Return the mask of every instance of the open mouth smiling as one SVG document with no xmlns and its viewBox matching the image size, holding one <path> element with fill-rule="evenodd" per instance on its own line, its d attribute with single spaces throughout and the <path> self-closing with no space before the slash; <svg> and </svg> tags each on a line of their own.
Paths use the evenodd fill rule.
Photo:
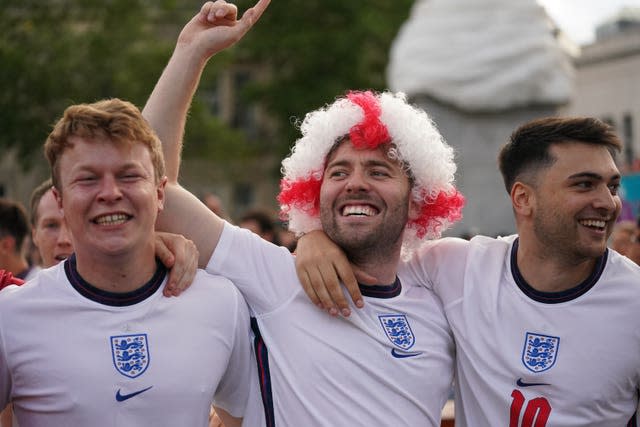
<svg viewBox="0 0 640 427">
<path fill-rule="evenodd" d="M 378 214 L 378 210 L 370 205 L 347 205 L 342 208 L 342 216 L 364 216 L 369 217 Z"/>
<path fill-rule="evenodd" d="M 98 216 L 91 221 L 98 225 L 118 225 L 124 223 L 133 216 L 122 213 L 116 213 L 114 214 L 109 214 Z"/>
<path fill-rule="evenodd" d="M 600 230 L 604 230 L 607 224 L 607 221 L 603 220 L 589 219 L 585 219 L 579 221 L 580 224 L 586 227 L 595 229 Z"/>
</svg>

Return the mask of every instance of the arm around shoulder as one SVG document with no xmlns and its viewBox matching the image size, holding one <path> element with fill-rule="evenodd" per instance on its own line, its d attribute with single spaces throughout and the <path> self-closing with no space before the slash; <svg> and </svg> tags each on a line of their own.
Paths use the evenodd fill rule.
<svg viewBox="0 0 640 427">
<path fill-rule="evenodd" d="M 191 193 L 176 183 L 166 185 L 164 206 L 157 219 L 156 230 L 179 234 L 194 242 L 199 252 L 198 267 L 204 268 L 215 250 L 224 226 L 224 221 L 216 215 Z"/>
</svg>

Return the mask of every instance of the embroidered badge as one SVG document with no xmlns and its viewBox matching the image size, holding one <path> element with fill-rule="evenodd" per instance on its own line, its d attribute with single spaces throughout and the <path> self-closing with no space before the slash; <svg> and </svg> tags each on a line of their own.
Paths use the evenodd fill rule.
<svg viewBox="0 0 640 427">
<path fill-rule="evenodd" d="M 134 334 L 130 335 L 111 336 L 110 338 L 113 360 L 114 365 L 118 372 L 130 378 L 136 378 L 145 372 L 150 362 L 150 354 L 146 334 Z"/>
<path fill-rule="evenodd" d="M 391 314 L 389 315 L 379 315 L 378 317 L 384 330 L 386 335 L 394 345 L 403 350 L 407 350 L 413 346 L 415 342 L 415 337 L 412 331 L 407 318 L 406 315 L 400 314 Z"/>
<path fill-rule="evenodd" d="M 525 366 L 531 371 L 535 373 L 544 371 L 549 369 L 555 364 L 559 348 L 559 337 L 545 335 L 526 332 L 524 346 L 522 354 L 522 360 Z"/>
</svg>

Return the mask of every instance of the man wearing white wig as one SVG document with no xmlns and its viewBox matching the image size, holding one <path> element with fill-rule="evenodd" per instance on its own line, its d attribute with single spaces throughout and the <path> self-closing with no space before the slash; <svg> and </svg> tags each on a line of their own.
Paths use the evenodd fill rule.
<svg viewBox="0 0 640 427">
<path fill-rule="evenodd" d="M 402 94 L 353 92 L 322 109 L 308 114 L 302 125 L 302 136 L 283 165 L 284 174 L 279 201 L 293 231 L 300 233 L 321 227 L 346 250 L 361 269 L 380 280 L 378 284 L 360 286 L 367 306 L 348 318 L 327 316 L 306 298 L 296 274 L 294 258 L 286 248 L 278 247 L 219 218 L 177 182 L 183 130 L 189 106 L 206 61 L 229 44 L 220 39 L 223 29 L 212 23 L 221 2 L 209 3 L 182 30 L 174 52 L 143 112 L 163 141 L 168 177 L 165 207 L 157 227 L 193 238 L 200 252 L 199 264 L 234 281 L 251 309 L 263 409 L 259 400 L 245 414 L 246 425 L 258 425 L 259 417 L 266 416 L 266 425 L 295 426 L 376 425 L 439 426 L 441 412 L 452 383 L 453 341 L 441 305 L 431 291 L 407 279 L 400 253 L 408 254 L 427 238 L 437 237 L 447 226 L 459 218 L 463 199 L 453 186 L 455 167 L 452 148 L 445 144 L 427 114 L 409 105 Z"/>
</svg>

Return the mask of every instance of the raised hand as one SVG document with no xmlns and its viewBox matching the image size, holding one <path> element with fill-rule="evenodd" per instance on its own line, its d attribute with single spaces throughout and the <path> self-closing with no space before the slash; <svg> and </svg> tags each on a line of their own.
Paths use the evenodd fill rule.
<svg viewBox="0 0 640 427">
<path fill-rule="evenodd" d="M 198 14 L 192 18 L 190 22 L 185 25 L 178 38 L 178 44 L 188 44 L 202 50 L 201 56 L 207 58 L 220 51 L 232 45 L 242 38 L 257 21 L 269 4 L 271 0 L 259 0 L 255 6 L 245 11 L 241 18 L 237 19 L 238 10 L 236 6 L 223 0 L 205 3 Z"/>
</svg>

